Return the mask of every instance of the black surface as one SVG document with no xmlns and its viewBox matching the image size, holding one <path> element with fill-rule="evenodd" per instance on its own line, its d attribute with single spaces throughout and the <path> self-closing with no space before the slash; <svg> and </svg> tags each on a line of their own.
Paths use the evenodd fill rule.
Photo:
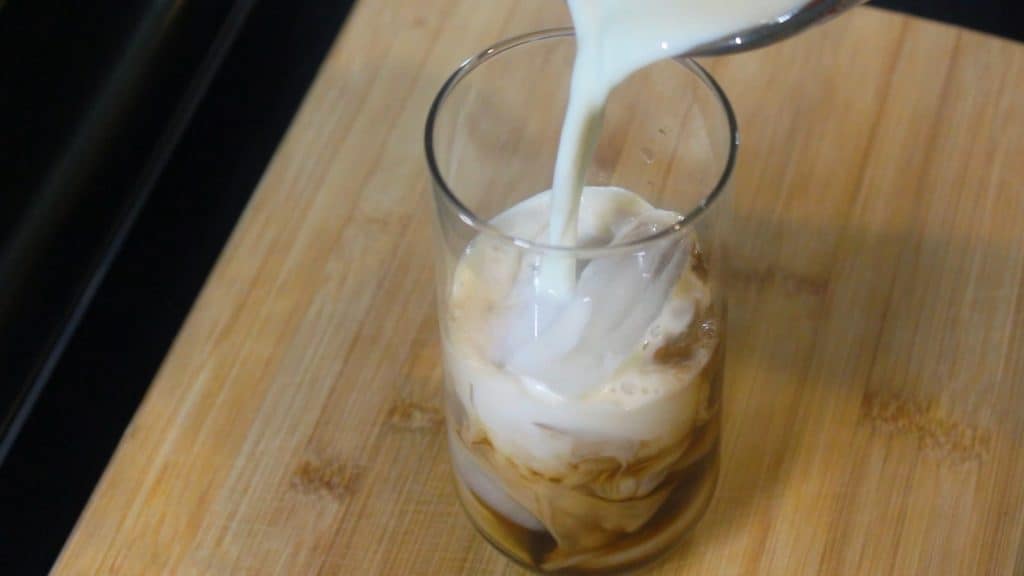
<svg viewBox="0 0 1024 576">
<path fill-rule="evenodd" d="M 1024 3 L 1020 0 L 874 0 L 871 5 L 905 12 L 1018 40 L 1024 40 Z"/>
<path fill-rule="evenodd" d="M 146 389 L 348 11 L 350 0 L 290 3 L 285 0 L 6 0 L 0 0 L 0 376 L 0 441 L 11 448 L 5 461 L 0 453 L 0 575 L 44 573 L 54 559 Z M 1023 4 L 1015 1 L 883 0 L 874 3 L 1021 39 L 1024 34 Z M 11 426 L 19 407 L 25 426 Z M 27 409 L 34 390 L 40 392 L 32 410 Z"/>
<path fill-rule="evenodd" d="M 73 328 L 76 312 L 87 297 L 89 283 L 134 206 L 144 201 L 148 190 L 146 179 L 158 174 L 178 128 L 187 124 L 190 96 L 199 95 L 202 77 L 212 71 L 203 65 L 233 11 L 252 2 L 152 2 L 136 0 L 87 3 L 52 0 L 25 0 L 7 4 L 0 15 L 0 68 L 5 76 L 0 93 L 0 240 L 0 375 L 0 463 L 40 387 L 47 381 L 46 358 L 60 345 L 61 333 Z"/>
<path fill-rule="evenodd" d="M 349 1 L 293 4 L 283 0 L 260 0 L 255 6 L 163 170 L 156 176 L 146 202 L 140 202 L 147 183 L 123 174 L 127 182 L 118 182 L 129 206 L 116 208 L 118 223 L 130 220 L 132 207 L 138 207 L 137 220 L 127 230 L 120 248 L 108 252 L 115 256 L 69 341 L 0 470 L 0 574 L 44 574 L 56 556 L 234 224 L 346 15 Z M 82 218 L 90 222 L 110 214 L 88 214 Z M 219 3 L 234 9 L 238 4 Z M 113 232 L 104 247 L 110 248 Z"/>
</svg>

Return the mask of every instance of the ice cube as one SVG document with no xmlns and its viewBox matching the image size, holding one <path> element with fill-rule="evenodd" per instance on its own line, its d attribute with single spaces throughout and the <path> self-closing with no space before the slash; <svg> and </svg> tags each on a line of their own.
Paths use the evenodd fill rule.
<svg viewBox="0 0 1024 576">
<path fill-rule="evenodd" d="M 583 396 L 603 385 L 624 360 L 637 349 L 652 321 L 658 316 L 689 258 L 693 238 L 686 234 L 675 234 L 629 253 L 590 260 L 583 269 L 573 294 L 560 309 L 554 311 L 552 320 L 526 344 L 514 348 L 506 364 L 510 370 L 539 380 L 561 395 L 571 397 Z M 669 211 L 652 210 L 625 221 L 616 231 L 613 244 L 620 244 L 648 236 L 678 222 L 679 216 Z"/>
</svg>

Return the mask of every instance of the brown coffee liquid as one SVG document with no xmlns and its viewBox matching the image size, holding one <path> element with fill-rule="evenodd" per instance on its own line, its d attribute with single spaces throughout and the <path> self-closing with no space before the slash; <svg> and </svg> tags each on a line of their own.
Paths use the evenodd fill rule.
<svg viewBox="0 0 1024 576">
<path fill-rule="evenodd" d="M 715 354 L 703 372 L 709 387 L 708 407 L 709 417 L 683 440 L 688 445 L 678 460 L 680 464 L 661 481 L 656 490 L 666 490 L 668 494 L 655 513 L 637 529 L 596 547 L 579 549 L 562 549 L 552 534 L 545 530 L 530 530 L 508 519 L 475 495 L 456 473 L 456 485 L 460 500 L 476 527 L 492 545 L 525 567 L 542 573 L 565 574 L 616 574 L 652 562 L 678 542 L 685 533 L 697 523 L 707 508 L 713 495 L 719 470 L 720 396 L 723 356 L 720 342 Z M 468 446 L 456 433 L 452 441 L 462 442 L 468 452 L 480 451 L 481 446 Z"/>
</svg>

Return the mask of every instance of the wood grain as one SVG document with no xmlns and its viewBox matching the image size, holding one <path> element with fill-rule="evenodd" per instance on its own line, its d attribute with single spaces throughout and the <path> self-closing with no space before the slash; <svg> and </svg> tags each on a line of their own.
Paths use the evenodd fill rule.
<svg viewBox="0 0 1024 576">
<path fill-rule="evenodd" d="M 778 47 L 708 63 L 736 106 L 744 138 L 735 185 L 736 224 L 722 475 L 719 491 L 703 524 L 653 574 L 1024 574 L 1024 78 L 1024 46 L 870 9 L 860 10 Z M 432 290 L 427 185 L 420 135 L 427 106 L 445 76 L 463 57 L 504 36 L 567 22 L 561 3 L 544 0 L 362 0 L 343 30 L 55 567 L 56 574 L 519 574 L 476 535 L 456 503 L 449 476 L 440 411 L 440 368 Z"/>
</svg>

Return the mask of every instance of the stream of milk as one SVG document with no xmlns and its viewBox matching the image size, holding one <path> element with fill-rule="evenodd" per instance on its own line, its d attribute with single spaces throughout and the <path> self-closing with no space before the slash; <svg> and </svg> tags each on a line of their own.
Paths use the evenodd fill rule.
<svg viewBox="0 0 1024 576">
<path fill-rule="evenodd" d="M 577 223 L 584 178 L 599 136 L 605 103 L 613 88 L 639 69 L 662 59 L 683 54 L 700 45 L 759 24 L 782 19 L 809 0 L 567 0 L 576 31 L 577 50 L 571 82 L 570 96 L 563 124 L 553 179 L 553 196 L 547 242 L 552 245 L 571 246 L 577 244 Z M 544 259 L 535 287 L 547 297 L 567 298 L 573 294 L 577 273 L 575 260 L 568 256 L 553 255 Z"/>
</svg>

